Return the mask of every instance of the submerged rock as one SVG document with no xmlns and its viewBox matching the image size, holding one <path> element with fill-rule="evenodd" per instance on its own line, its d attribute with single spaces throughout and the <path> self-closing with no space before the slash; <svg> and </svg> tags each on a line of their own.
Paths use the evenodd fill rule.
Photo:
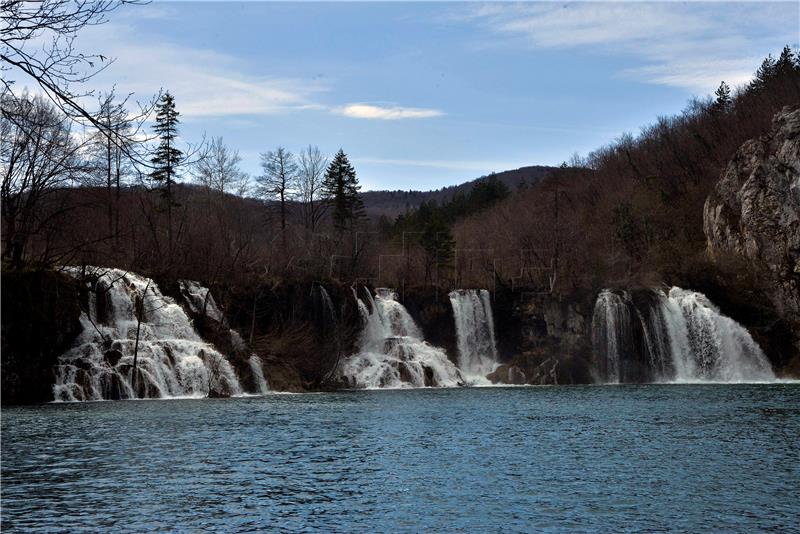
<svg viewBox="0 0 800 534">
<path fill-rule="evenodd" d="M 494 384 L 501 384 L 522 385 L 527 383 L 525 374 L 518 366 L 514 365 L 502 364 L 486 377 Z"/>
<path fill-rule="evenodd" d="M 109 350 L 104 353 L 104 356 L 109 365 L 113 367 L 117 365 L 123 356 L 122 352 L 118 350 Z"/>
</svg>

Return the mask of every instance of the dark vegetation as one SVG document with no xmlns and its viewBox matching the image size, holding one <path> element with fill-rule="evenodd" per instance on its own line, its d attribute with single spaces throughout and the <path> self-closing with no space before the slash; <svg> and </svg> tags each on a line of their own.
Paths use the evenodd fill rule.
<svg viewBox="0 0 800 534">
<path fill-rule="evenodd" d="M 341 149 L 330 163 L 311 145 L 296 157 L 281 146 L 262 155 L 264 172 L 251 188 L 238 166 L 239 156 L 218 137 L 210 144 L 178 145 L 180 102 L 168 93 L 137 109 L 113 94 L 101 95 L 98 112 L 86 110 L 70 86 L 91 76 L 69 75 L 92 62 L 71 49 L 72 39 L 84 25 L 100 23 L 119 3 L 101 1 L 73 4 L 51 0 L 39 3 L 11 3 L 8 15 L 10 47 L 4 54 L 0 155 L 2 162 L 3 343 L 13 343 L 6 303 L 28 302 L 27 315 L 48 325 L 65 324 L 64 336 L 71 335 L 67 317 L 41 317 L 35 302 L 48 302 L 57 284 L 23 282 L 21 277 L 68 265 L 112 266 L 148 275 L 168 285 L 181 277 L 198 280 L 215 289 L 236 327 L 253 347 L 276 362 L 290 363 L 285 373 L 298 373 L 303 384 L 320 388 L 336 358 L 354 342 L 354 332 L 326 329 L 312 291 L 321 283 L 332 292 L 344 325 L 357 323 L 347 288 L 358 283 L 393 286 L 403 295 L 431 287 L 436 298 L 431 307 L 414 311 L 434 322 L 447 315 L 437 307 L 450 288 L 483 286 L 509 298 L 508 310 L 519 292 L 549 296 L 557 301 L 608 286 L 685 285 L 717 295 L 733 290 L 742 295 L 758 294 L 758 285 L 737 265 L 710 265 L 703 230 L 703 203 L 732 155 L 744 141 L 767 133 L 774 114 L 784 106 L 800 104 L 800 61 L 787 46 L 777 59 L 766 58 L 750 84 L 732 91 L 723 82 L 714 98 L 693 100 L 680 115 L 660 118 L 637 136 L 626 134 L 609 145 L 557 169 L 525 168 L 482 179 L 419 201 L 415 192 L 400 215 L 368 218 L 369 203 L 359 189 L 356 172 Z M 62 37 L 44 59 L 32 56 L 19 44 L 37 37 L 37 27 Z M 32 97 L 8 76 L 15 68 L 32 77 L 47 96 Z M 151 137 L 143 136 L 143 123 L 156 112 Z M 76 136 L 76 124 L 89 127 L 89 135 Z M 743 303 L 733 307 L 746 315 L 754 308 Z M 30 349 L 46 360 L 53 354 Z"/>
<path fill-rule="evenodd" d="M 54 368 L 58 357 L 67 350 L 81 330 L 79 319 L 80 312 L 78 290 L 75 280 L 65 275 L 50 271 L 36 272 L 4 272 L 2 278 L 2 326 L 1 345 L 2 403 L 33 403 L 52 398 L 52 385 L 55 381 Z"/>
<path fill-rule="evenodd" d="M 496 275 L 498 283 L 527 286 L 564 295 L 578 289 L 604 286 L 651 285 L 661 283 L 694 285 L 700 274 L 718 270 L 707 264 L 702 205 L 731 157 L 744 141 L 768 133 L 774 114 L 787 105 L 800 104 L 800 64 L 788 46 L 777 60 L 766 58 L 752 82 L 730 96 L 724 83 L 715 99 L 695 100 L 679 115 L 660 118 L 635 137 L 629 134 L 551 174 L 537 186 L 518 192 L 493 208 L 457 222 L 454 234 L 459 248 L 491 251 L 483 256 L 482 269 L 472 269 L 474 283 L 491 281 Z"/>
<path fill-rule="evenodd" d="M 180 102 L 167 91 L 155 103 L 151 138 L 141 139 L 142 125 L 131 123 L 131 113 L 122 113 L 127 101 L 107 94 L 91 120 L 99 124 L 89 135 L 75 136 L 73 115 L 66 113 L 59 97 L 44 98 L 13 91 L 13 81 L 4 91 L 0 143 L 3 159 L 3 269 L 45 269 L 64 264 L 110 265 L 163 278 L 191 278 L 208 284 L 225 283 L 245 285 L 274 280 L 333 279 L 348 283 L 364 282 L 401 288 L 432 284 L 442 288 L 511 286 L 560 295 L 604 285 L 691 283 L 693 274 L 705 271 L 705 239 L 702 222 L 702 204 L 731 156 L 745 140 L 765 134 L 776 111 L 800 101 L 800 65 L 788 46 L 777 59 L 765 58 L 751 83 L 732 92 L 723 82 L 714 98 L 693 101 L 681 115 L 660 118 L 635 137 L 627 133 L 611 144 L 548 173 L 543 168 L 526 168 L 481 179 L 424 202 L 394 218 L 367 219 L 356 170 L 341 149 L 330 162 L 311 145 L 296 156 L 281 146 L 262 154 L 263 172 L 248 189 L 238 166 L 239 156 L 218 137 L 211 144 L 179 145 Z M 100 1 L 95 8 L 104 16 L 117 3 Z M 59 28 L 58 22 L 39 12 L 41 22 Z M 32 21 L 24 6 L 19 16 Z M 57 10 L 65 5 L 44 3 Z"/>
<path fill-rule="evenodd" d="M 422 203 L 433 201 L 440 205 L 449 201 L 457 194 L 467 195 L 475 185 L 485 180 L 494 179 L 502 183 L 511 191 L 528 187 L 538 183 L 554 169 L 552 167 L 542 166 L 526 166 L 518 169 L 492 173 L 464 183 L 430 191 L 403 190 L 385 191 L 387 190 L 367 191 L 362 194 L 367 215 L 375 221 L 382 216 L 392 219 L 411 210 L 418 208 Z"/>
</svg>

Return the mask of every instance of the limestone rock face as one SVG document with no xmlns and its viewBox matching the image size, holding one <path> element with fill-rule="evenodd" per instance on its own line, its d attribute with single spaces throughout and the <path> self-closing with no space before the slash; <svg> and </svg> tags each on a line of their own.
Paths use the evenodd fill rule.
<svg viewBox="0 0 800 534">
<path fill-rule="evenodd" d="M 709 256 L 718 264 L 734 261 L 744 261 L 750 270 L 761 282 L 778 315 L 796 331 L 794 346 L 800 351 L 800 108 L 785 108 L 773 118 L 773 127 L 770 134 L 744 143 L 730 162 L 704 205 L 704 228 Z"/>
</svg>

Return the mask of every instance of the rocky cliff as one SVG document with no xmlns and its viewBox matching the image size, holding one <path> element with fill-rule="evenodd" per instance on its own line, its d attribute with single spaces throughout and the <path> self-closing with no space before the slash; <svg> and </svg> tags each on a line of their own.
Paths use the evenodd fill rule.
<svg viewBox="0 0 800 534">
<path fill-rule="evenodd" d="M 53 395 L 54 370 L 59 355 L 67 349 L 81 330 L 79 319 L 80 311 L 78 287 L 74 280 L 67 276 L 54 272 L 7 272 L 2 275 L 2 399 L 3 404 L 29 404 L 52 401 Z"/>
<path fill-rule="evenodd" d="M 772 130 L 768 135 L 745 142 L 730 162 L 704 205 L 704 229 L 707 240 L 708 254 L 721 270 L 734 263 L 744 264 L 774 308 L 777 321 L 784 323 L 783 329 L 790 332 L 793 353 L 786 358 L 791 368 L 797 367 L 800 359 L 800 109 L 786 107 L 774 117 Z"/>
<path fill-rule="evenodd" d="M 591 383 L 591 343 L 592 295 L 588 293 L 562 298 L 548 294 L 528 292 L 521 292 L 515 295 L 499 291 L 495 307 L 495 321 L 498 331 L 498 347 L 503 364 L 487 378 L 496 383 L 547 385 L 562 384 Z"/>
</svg>

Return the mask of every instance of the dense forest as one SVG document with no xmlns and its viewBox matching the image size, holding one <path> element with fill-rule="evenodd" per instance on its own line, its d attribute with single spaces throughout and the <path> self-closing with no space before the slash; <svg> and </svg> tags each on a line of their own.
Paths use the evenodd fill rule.
<svg viewBox="0 0 800 534">
<path fill-rule="evenodd" d="M 71 89 L 77 67 L 88 60 L 67 45 L 38 60 L 20 48 L 3 60 L 32 78 L 42 91 L 30 92 L 4 77 L 0 126 L 3 285 L 4 345 L 4 369 L 20 366 L 33 374 L 14 383 L 48 382 L 42 375 L 80 330 L 77 317 L 108 314 L 109 273 L 136 273 L 146 295 L 152 281 L 167 298 L 186 299 L 186 280 L 208 287 L 226 312 L 223 320 L 208 321 L 205 301 L 190 319 L 195 329 L 225 352 L 240 376 L 247 376 L 251 353 L 262 359 L 271 383 L 289 391 L 338 387 L 332 377 L 340 361 L 355 350 L 367 311 L 359 299 L 360 286 L 396 288 L 399 299 L 421 326 L 420 339 L 444 347 L 454 356 L 453 311 L 446 298 L 452 289 L 488 289 L 497 325 L 499 361 L 512 362 L 529 383 L 590 382 L 592 306 L 604 287 L 650 296 L 656 288 L 679 286 L 701 291 L 752 332 L 767 351 L 776 369 L 800 368 L 797 307 L 785 297 L 796 299 L 795 212 L 760 240 L 778 237 L 790 250 L 774 250 L 763 266 L 738 251 L 727 253 L 720 238 L 714 255 L 710 233 L 731 233 L 730 226 L 709 227 L 708 202 L 737 156 L 766 162 L 770 151 L 741 153 L 741 147 L 776 132 L 775 114 L 787 117 L 800 101 L 800 57 L 789 47 L 763 60 L 749 84 L 733 89 L 722 81 L 714 96 L 694 99 L 681 114 L 660 118 L 636 135 L 626 134 L 582 158 L 578 156 L 556 168 L 530 167 L 502 172 L 434 192 L 362 192 L 357 171 L 344 148 L 329 156 L 312 143 L 294 152 L 283 146 L 264 147 L 257 176 L 246 175 L 239 153 L 219 136 L 187 141 L 181 134 L 180 96 L 165 90 L 144 104 L 112 93 L 78 94 Z M 99 23 L 115 3 L 98 2 L 37 12 L 38 22 L 70 37 L 91 21 Z M 13 30 L 21 42 L 30 38 L 28 11 L 22 10 Z M 793 205 L 778 199 L 764 210 L 776 217 Z M 146 316 L 143 297 L 131 304 L 137 326 Z M 787 174 L 773 168 L 776 185 Z M 757 232 L 776 224 L 761 220 Z M 757 194 L 771 195 L 769 182 Z M 719 209 L 733 210 L 720 198 Z"/>
<path fill-rule="evenodd" d="M 484 261 L 485 273 L 473 273 L 490 280 L 493 273 L 505 279 L 563 293 L 578 288 L 682 281 L 704 267 L 706 242 L 703 230 L 703 204 L 736 150 L 746 141 L 769 132 L 774 114 L 787 105 L 796 106 L 800 100 L 800 62 L 788 46 L 775 61 L 771 56 L 764 60 L 751 83 L 733 92 L 723 81 L 714 98 L 694 99 L 679 116 L 661 117 L 636 136 L 628 134 L 584 157 L 565 164 L 539 185 L 519 192 L 489 210 L 462 219 L 456 224 L 454 235 L 459 248 L 489 251 L 504 260 L 498 269 Z"/>
<path fill-rule="evenodd" d="M 535 183 L 511 188 L 491 175 L 441 201 L 430 200 L 395 217 L 365 217 L 356 171 L 342 150 L 331 161 L 312 145 L 295 155 L 282 146 L 262 153 L 262 175 L 248 178 L 240 169 L 241 157 L 219 137 L 192 145 L 179 145 L 179 101 L 168 93 L 161 95 L 146 118 L 132 115 L 113 95 L 104 95 L 96 121 L 125 136 L 114 138 L 85 127 L 78 132 L 73 120 L 42 96 L 3 97 L 2 138 L 3 169 L 3 270 L 50 268 L 68 264 L 116 266 L 153 275 L 215 281 L 318 279 L 358 280 L 396 287 L 431 283 L 446 288 L 510 284 L 558 294 L 610 284 L 652 283 L 685 277 L 703 268 L 705 244 L 702 222 L 703 203 L 725 165 L 743 141 L 765 134 L 776 111 L 800 100 L 800 65 L 788 46 L 777 59 L 765 58 L 750 84 L 732 91 L 723 81 L 715 97 L 695 100 L 679 115 L 660 118 L 637 136 L 627 134 L 583 158 L 568 162 Z"/>
</svg>

